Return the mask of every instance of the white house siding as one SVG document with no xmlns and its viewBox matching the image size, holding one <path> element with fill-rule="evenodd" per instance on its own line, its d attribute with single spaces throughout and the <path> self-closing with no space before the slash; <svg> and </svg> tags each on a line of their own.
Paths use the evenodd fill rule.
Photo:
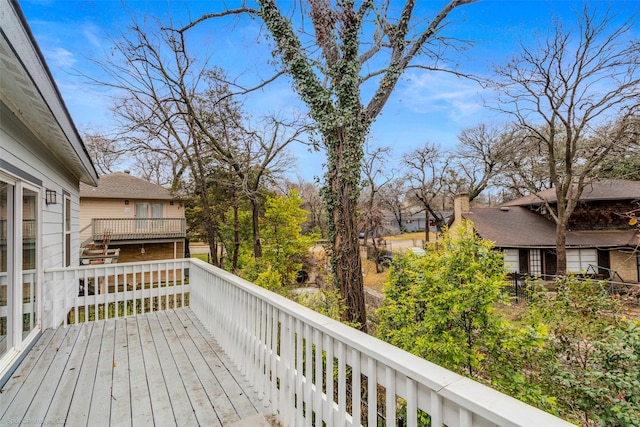
<svg viewBox="0 0 640 427">
<path fill-rule="evenodd" d="M 504 261 L 505 269 L 510 272 L 520 272 L 519 263 L 519 249 L 504 249 Z"/>
<path fill-rule="evenodd" d="M 36 143 L 37 139 L 31 134 L 17 121 L 15 116 L 3 108 L 2 115 L 2 127 L 0 135 L 0 159 L 22 172 L 31 176 L 41 181 L 39 210 L 40 214 L 38 220 L 39 226 L 37 258 L 38 262 L 38 283 L 42 284 L 42 273 L 44 269 L 64 266 L 64 238 L 63 229 L 64 221 L 63 214 L 64 200 L 63 191 L 70 194 L 72 211 L 71 220 L 72 233 L 71 246 L 71 266 L 79 266 L 79 186 L 77 177 L 75 178 L 57 162 L 53 161 L 51 154 L 42 149 L 40 145 Z M 46 301 L 51 301 L 57 290 L 52 288 L 42 289 L 36 300 L 40 306 L 40 320 L 43 327 L 52 326 L 60 320 L 50 318 L 51 312 Z M 57 204 L 46 205 L 45 200 L 45 189 L 55 190 L 57 194 Z M 24 182 L 30 182 L 23 177 L 17 177 Z"/>
<path fill-rule="evenodd" d="M 567 272 L 577 273 L 584 272 L 588 269 L 589 265 L 598 266 L 597 257 L 597 249 L 567 249 Z"/>
</svg>

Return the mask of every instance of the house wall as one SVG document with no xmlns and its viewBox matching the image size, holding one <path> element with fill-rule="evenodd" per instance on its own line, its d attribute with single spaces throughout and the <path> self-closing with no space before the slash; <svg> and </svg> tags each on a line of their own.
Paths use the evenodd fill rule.
<svg viewBox="0 0 640 427">
<path fill-rule="evenodd" d="M 616 271 L 625 282 L 638 283 L 640 280 L 638 276 L 638 258 L 639 254 L 634 253 L 611 250 L 610 253 L 610 259 L 611 269 Z"/>
<path fill-rule="evenodd" d="M 91 220 L 94 218 L 135 218 L 135 202 L 163 203 L 163 218 L 185 218 L 184 208 L 180 202 L 174 202 L 172 206 L 169 201 L 165 200 L 161 201 L 157 200 L 129 199 L 105 199 L 87 198 L 83 197 L 80 201 L 80 241 L 84 242 L 91 237 Z M 129 200 L 129 204 L 125 205 L 125 200 Z"/>
<path fill-rule="evenodd" d="M 112 249 L 119 248 L 120 252 L 118 260 L 119 263 L 171 259 L 179 259 L 184 257 L 184 241 L 156 243 L 134 244 L 123 245 L 110 244 L 108 248 Z M 141 251 L 144 247 L 144 253 Z"/>
<path fill-rule="evenodd" d="M 69 193 L 71 202 L 71 266 L 79 266 L 79 181 L 49 151 L 44 149 L 38 140 L 4 104 L 0 102 L 0 116 L 2 117 L 0 133 L 0 169 L 6 174 L 26 183 L 39 187 L 37 214 L 38 229 L 37 233 L 35 287 L 36 307 L 36 320 L 46 327 L 58 323 L 59 319 L 53 319 L 52 302 L 60 292 L 64 292 L 64 288 L 43 287 L 43 270 L 65 266 L 64 247 L 64 193 Z M 45 204 L 45 189 L 56 190 L 58 203 L 49 205 Z M 24 338 L 18 346 L 19 351 L 25 350 L 36 335 L 31 334 L 29 338 Z M 34 332 L 39 329 L 36 325 Z"/>
<path fill-rule="evenodd" d="M 71 242 L 72 266 L 79 266 L 79 186 L 78 179 L 74 177 L 54 158 L 36 142 L 37 138 L 26 129 L 11 111 L 2 103 L 0 114 L 2 118 L 2 127 L 0 135 L 0 159 L 23 172 L 42 181 L 39 210 L 41 214 L 40 223 L 41 254 L 42 268 L 64 267 L 64 243 L 63 192 L 69 193 L 71 200 L 71 222 L 72 238 Z M 57 204 L 47 205 L 44 199 L 46 188 L 57 191 Z"/>
</svg>

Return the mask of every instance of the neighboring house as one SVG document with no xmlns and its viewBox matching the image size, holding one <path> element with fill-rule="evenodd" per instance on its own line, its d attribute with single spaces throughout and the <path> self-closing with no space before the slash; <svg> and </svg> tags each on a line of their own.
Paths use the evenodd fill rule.
<svg viewBox="0 0 640 427">
<path fill-rule="evenodd" d="M 119 249 L 117 262 L 128 262 L 183 258 L 188 248 L 186 244 L 186 225 L 184 205 L 172 196 L 166 188 L 132 176 L 127 171 L 100 176 L 97 187 L 80 185 L 80 237 L 83 247 L 88 248 L 98 248 L 97 253 L 106 246 L 110 249 Z M 93 262 L 95 258 L 83 256 L 83 263 Z M 83 253 L 88 254 L 91 249 L 86 249 Z"/>
<path fill-rule="evenodd" d="M 47 305 L 48 296 L 43 290 L 43 271 L 49 268 L 79 265 L 79 182 L 95 186 L 98 177 L 80 137 L 35 40 L 17 3 L 1 0 L 0 5 L 0 262 L 0 383 L 39 335 L 43 319 L 50 315 L 51 307 Z"/>
<path fill-rule="evenodd" d="M 392 213 L 386 213 L 383 220 L 382 225 L 386 233 L 394 234 L 404 232 L 417 232 L 425 230 L 426 216 L 424 210 L 416 213 L 403 213 L 401 227 L 398 226 L 398 221 Z M 434 232 L 436 231 L 436 222 L 430 214 L 430 230 Z M 452 213 L 451 211 L 440 211 L 444 218 L 447 219 Z"/>
<path fill-rule="evenodd" d="M 623 214 L 640 208 L 640 181 L 608 180 L 591 181 L 585 186 L 579 202 L 569 222 L 566 241 L 567 253 L 567 271 L 577 273 L 590 271 L 599 273 L 605 277 L 637 284 L 640 276 L 640 231 L 636 227 L 629 225 L 629 220 Z M 473 221 L 475 231 L 482 237 L 493 242 L 500 249 L 504 251 L 506 267 L 511 271 L 536 275 L 554 275 L 556 271 L 556 226 L 541 200 L 546 199 L 553 206 L 556 202 L 555 189 L 550 189 L 505 203 L 498 207 L 486 208 L 470 208 L 465 194 L 455 198 L 454 226 L 461 218 Z"/>
</svg>

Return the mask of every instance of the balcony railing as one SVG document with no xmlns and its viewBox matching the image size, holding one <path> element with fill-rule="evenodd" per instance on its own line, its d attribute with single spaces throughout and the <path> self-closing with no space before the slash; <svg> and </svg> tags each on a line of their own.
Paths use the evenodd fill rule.
<svg viewBox="0 0 640 427">
<path fill-rule="evenodd" d="M 173 238 L 184 238 L 186 235 L 186 222 L 185 218 L 94 218 L 92 221 L 92 239 L 97 242 L 103 241 L 106 237 L 111 241 L 132 240 L 156 239 Z"/>
<path fill-rule="evenodd" d="M 128 316 L 152 310 L 189 306 L 255 389 L 257 394 L 285 426 L 338 425 L 395 426 L 401 412 L 406 426 L 417 426 L 419 417 L 428 413 L 432 426 L 538 426 L 571 425 L 553 416 L 408 353 L 196 259 L 119 264 L 47 270 L 44 275 L 44 326 L 48 327 L 100 318 Z"/>
</svg>

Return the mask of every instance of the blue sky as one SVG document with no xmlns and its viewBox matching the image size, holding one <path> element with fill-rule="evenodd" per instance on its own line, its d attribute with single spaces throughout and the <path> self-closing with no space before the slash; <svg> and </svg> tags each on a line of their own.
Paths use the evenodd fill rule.
<svg viewBox="0 0 640 427">
<path fill-rule="evenodd" d="M 77 77 L 74 70 L 97 76 L 99 72 L 87 59 L 98 58 L 109 51 L 110 43 L 107 37 L 117 37 L 132 20 L 153 16 L 165 22 L 183 23 L 204 13 L 219 11 L 225 6 L 222 1 L 194 1 L 158 0 L 133 1 L 100 0 L 88 1 L 22 0 L 21 6 L 56 80 L 77 127 L 82 131 L 100 130 L 107 132 L 115 126 L 109 107 L 111 100 L 105 91 Z M 461 130 L 482 122 L 499 122 L 503 121 L 483 105 L 491 101 L 492 95 L 472 81 L 458 78 L 446 73 L 430 73 L 408 70 L 373 127 L 370 135 L 373 144 L 391 146 L 394 154 L 389 163 L 397 162 L 402 153 L 434 141 L 445 147 L 453 147 Z M 575 20 L 574 10 L 581 7 L 582 2 L 555 0 L 485 0 L 459 8 L 452 13 L 451 35 L 476 41 L 460 61 L 459 70 L 487 76 L 493 64 L 502 64 L 518 52 L 520 43 L 529 45 L 546 33 L 554 16 L 560 17 L 570 26 Z M 267 77 L 271 71 L 266 63 L 270 57 L 270 50 L 264 40 L 258 44 L 260 28 L 256 21 L 237 20 L 232 24 L 221 22 L 208 22 L 190 32 L 194 46 L 204 54 L 212 56 L 213 63 L 226 69 L 230 75 L 240 74 L 247 80 L 258 74 Z M 248 98 L 244 107 L 253 115 L 304 108 L 286 80 L 281 80 Z M 304 145 L 291 147 L 298 160 L 291 173 L 308 180 L 322 175 L 323 153 L 309 153 Z M 623 18 L 640 11 L 640 0 L 618 0 L 613 2 L 595 1 L 589 3 L 603 9 L 610 5 Z M 444 1 L 418 1 L 418 11 L 425 15 L 443 5 Z"/>
</svg>

